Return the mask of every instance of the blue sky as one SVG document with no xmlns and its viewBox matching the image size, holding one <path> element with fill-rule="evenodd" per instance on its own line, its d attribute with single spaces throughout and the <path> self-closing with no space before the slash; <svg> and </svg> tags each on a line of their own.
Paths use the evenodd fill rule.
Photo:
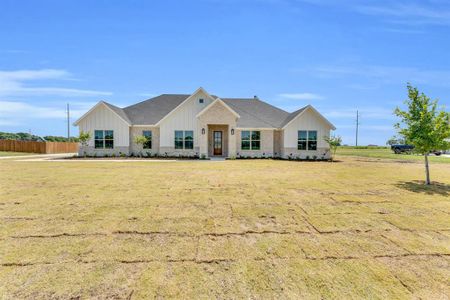
<svg viewBox="0 0 450 300">
<path fill-rule="evenodd" d="M 355 109 L 361 112 L 360 144 L 382 144 L 395 133 L 392 127 L 396 120 L 391 111 L 406 98 L 407 81 L 450 108 L 450 2 L 441 0 L 403 1 L 259 0 L 139 1 L 69 1 L 16 1 L 0 0 L 0 131 L 27 131 L 40 135 L 66 135 L 65 104 L 71 103 L 73 121 L 99 100 L 104 100 L 119 106 L 128 105 L 162 93 L 191 93 L 201 86 L 211 93 L 224 97 L 259 97 L 290 112 L 310 103 L 335 124 L 345 143 L 354 144 Z"/>
</svg>

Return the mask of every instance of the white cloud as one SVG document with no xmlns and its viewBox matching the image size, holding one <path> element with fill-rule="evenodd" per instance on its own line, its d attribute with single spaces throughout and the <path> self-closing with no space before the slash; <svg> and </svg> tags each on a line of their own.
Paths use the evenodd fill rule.
<svg viewBox="0 0 450 300">
<path fill-rule="evenodd" d="M 379 18 L 382 21 L 388 23 L 394 23 L 408 26 L 427 25 L 441 25 L 445 26 L 450 25 L 450 9 L 449 2 L 445 0 L 441 1 L 431 0 L 432 1 L 394 0 L 375 1 L 361 0 L 349 0 L 345 1 L 325 0 L 297 0 L 297 1 L 313 5 L 340 7 L 338 9 L 343 9 L 360 14 L 368 15 Z"/>
<path fill-rule="evenodd" d="M 426 84 L 445 87 L 450 86 L 450 70 L 422 69 L 411 67 L 402 67 L 373 65 L 359 65 L 350 64 L 346 65 L 325 65 L 303 69 L 298 69 L 295 71 L 306 72 L 311 75 L 322 78 L 334 78 L 355 77 L 375 80 L 377 83 L 403 83 L 410 82 L 414 84 Z"/>
<path fill-rule="evenodd" d="M 0 125 L 5 126 L 11 126 L 26 123 L 31 119 L 35 120 L 44 119 L 64 119 L 67 117 L 66 112 L 66 105 L 65 103 L 42 106 L 33 105 L 25 102 L 9 101 L 0 101 Z M 74 121 L 91 108 L 95 104 L 91 102 L 77 102 L 70 104 L 70 112 L 71 120 Z"/>
<path fill-rule="evenodd" d="M 324 97 L 320 95 L 312 93 L 284 93 L 277 95 L 282 98 L 296 100 L 320 100 L 324 99 Z"/>
<path fill-rule="evenodd" d="M 435 5 L 435 3 L 430 5 L 418 4 L 411 1 L 403 3 L 399 2 L 395 2 L 391 4 L 379 5 L 360 5 L 355 8 L 356 11 L 365 14 L 386 17 L 392 22 L 413 25 L 427 24 L 442 25 L 450 25 L 450 10 L 448 7 Z"/>
<path fill-rule="evenodd" d="M 361 125 L 358 127 L 362 130 L 379 131 L 395 131 L 395 130 L 394 126 L 390 125 Z M 355 129 L 356 127 L 356 125 L 354 124 L 352 125 L 336 125 L 336 128 L 341 129 Z"/>
<path fill-rule="evenodd" d="M 365 108 L 359 108 L 358 111 L 360 114 L 360 119 L 368 119 L 389 120 L 393 120 L 396 118 L 393 114 L 393 110 L 383 108 L 375 107 L 367 107 Z M 322 110 L 323 114 L 328 118 L 335 119 L 356 119 L 356 114 L 357 108 L 346 108 L 344 109 L 336 109 L 332 110 L 326 109 Z"/>
<path fill-rule="evenodd" d="M 65 70 L 49 69 L 44 69 L 40 70 L 27 70 L 5 71 L 0 71 L 0 96 L 27 96 L 31 95 L 35 96 L 44 95 L 56 95 L 69 97 L 74 96 L 103 96 L 110 95 L 113 93 L 102 91 L 68 88 L 54 87 L 43 86 L 45 87 L 26 86 L 24 83 L 28 81 L 49 80 L 65 80 L 72 79 L 71 74 Z"/>
</svg>

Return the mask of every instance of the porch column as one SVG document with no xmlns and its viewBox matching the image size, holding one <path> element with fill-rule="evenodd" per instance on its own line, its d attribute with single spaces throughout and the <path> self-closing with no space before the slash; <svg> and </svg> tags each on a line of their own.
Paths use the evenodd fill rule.
<svg viewBox="0 0 450 300">
<path fill-rule="evenodd" d="M 208 152 L 208 125 L 201 122 L 199 122 L 199 154 L 200 158 L 204 155 L 206 156 L 204 157 L 209 157 Z M 204 133 L 203 135 L 203 131 L 204 129 Z"/>
<path fill-rule="evenodd" d="M 236 157 L 236 149 L 237 135 L 237 131 L 235 127 L 236 123 L 234 124 L 230 124 L 228 127 L 228 157 Z M 231 134 L 232 130 L 234 134 Z"/>
</svg>

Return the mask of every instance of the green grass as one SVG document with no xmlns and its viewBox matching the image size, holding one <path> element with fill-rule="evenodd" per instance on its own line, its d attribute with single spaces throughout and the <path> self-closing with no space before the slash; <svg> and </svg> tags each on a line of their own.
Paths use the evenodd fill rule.
<svg viewBox="0 0 450 300">
<path fill-rule="evenodd" d="M 9 156 L 16 156 L 29 155 L 33 155 L 34 153 L 17 152 L 7 151 L 0 151 L 0 157 Z"/>
<path fill-rule="evenodd" d="M 0 162 L 0 299 L 94 298 L 145 299 L 152 298 L 210 298 L 371 299 L 447 299 L 450 295 L 450 170 L 446 164 L 433 164 L 431 168 L 432 179 L 440 183 L 429 187 L 423 186 L 423 165 L 407 164 L 392 160 L 377 160 L 341 156 L 338 162 L 301 162 L 270 160 L 238 160 L 221 162 L 199 161 L 167 162 L 100 162 L 64 161 L 27 162 L 10 160 Z"/>
<path fill-rule="evenodd" d="M 396 154 L 389 148 L 380 148 L 378 147 L 374 148 L 370 148 L 363 149 L 359 148 L 342 146 L 337 149 L 336 155 L 349 156 L 356 156 L 372 158 L 393 159 L 401 161 L 409 161 L 424 162 L 424 158 L 422 155 L 414 154 Z M 430 155 L 428 160 L 432 163 L 450 163 L 450 158 L 446 157 Z"/>
</svg>

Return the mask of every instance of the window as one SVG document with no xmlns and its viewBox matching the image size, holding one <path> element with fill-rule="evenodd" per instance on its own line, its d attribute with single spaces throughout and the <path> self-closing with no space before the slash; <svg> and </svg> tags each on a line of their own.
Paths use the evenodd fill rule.
<svg viewBox="0 0 450 300">
<path fill-rule="evenodd" d="M 261 143 L 260 135 L 260 131 L 242 131 L 241 134 L 241 149 L 244 150 L 260 150 L 260 141 Z"/>
<path fill-rule="evenodd" d="M 203 104 L 204 103 L 204 99 L 200 98 L 199 101 L 200 104 Z"/>
<path fill-rule="evenodd" d="M 143 131 L 143 136 L 147 138 L 147 140 L 143 145 L 143 149 L 152 149 L 152 131 Z"/>
<path fill-rule="evenodd" d="M 193 131 L 185 131 L 184 134 L 184 148 L 187 149 L 193 149 Z"/>
<path fill-rule="evenodd" d="M 94 139 L 95 148 L 100 149 L 113 149 L 114 147 L 114 139 L 113 130 L 95 130 Z"/>
<path fill-rule="evenodd" d="M 298 150 L 317 150 L 317 131 L 298 131 Z"/>
<path fill-rule="evenodd" d="M 306 150 L 307 148 L 307 131 L 298 131 L 298 150 Z"/>
<path fill-rule="evenodd" d="M 308 150 L 317 150 L 317 131 L 308 131 Z"/>
<path fill-rule="evenodd" d="M 175 149 L 193 149 L 193 142 L 194 138 L 193 135 L 193 131 L 175 131 Z"/>
<path fill-rule="evenodd" d="M 183 131 L 175 131 L 175 149 L 183 149 Z"/>
</svg>

